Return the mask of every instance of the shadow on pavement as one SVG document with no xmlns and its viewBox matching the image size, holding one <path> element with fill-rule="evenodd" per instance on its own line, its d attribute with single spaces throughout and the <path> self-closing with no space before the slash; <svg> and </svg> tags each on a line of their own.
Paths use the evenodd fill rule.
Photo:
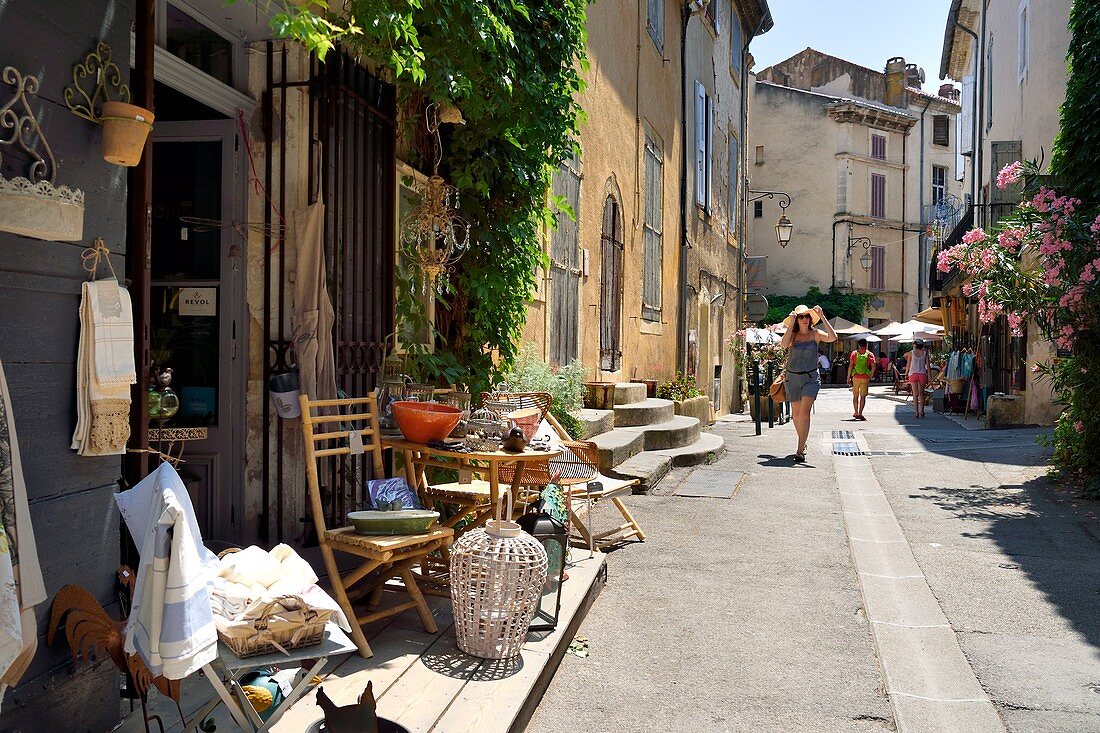
<svg viewBox="0 0 1100 733">
<path fill-rule="evenodd" d="M 928 485 L 912 498 L 929 500 L 962 520 L 974 523 L 974 530 L 960 533 L 963 537 L 988 540 L 995 543 L 1012 561 L 1000 567 L 1025 572 L 1029 580 L 1057 608 L 1059 612 L 1093 647 L 1100 649 L 1100 613 L 1096 610 L 1100 595 L 1100 501 L 1080 498 L 1045 476 L 1016 485 L 1005 485 L 995 488 L 976 486 L 947 488 Z"/>
</svg>

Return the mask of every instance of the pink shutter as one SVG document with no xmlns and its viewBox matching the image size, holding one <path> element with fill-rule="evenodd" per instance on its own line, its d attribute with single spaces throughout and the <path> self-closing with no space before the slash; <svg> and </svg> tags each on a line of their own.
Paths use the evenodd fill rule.
<svg viewBox="0 0 1100 733">
<path fill-rule="evenodd" d="M 886 179 L 885 175 L 879 174 L 871 174 L 871 216 L 875 218 L 885 218 L 885 205 Z"/>
<path fill-rule="evenodd" d="M 886 139 L 884 136 L 872 134 L 871 139 L 872 144 L 871 149 L 871 157 L 878 159 L 886 159 Z"/>
</svg>

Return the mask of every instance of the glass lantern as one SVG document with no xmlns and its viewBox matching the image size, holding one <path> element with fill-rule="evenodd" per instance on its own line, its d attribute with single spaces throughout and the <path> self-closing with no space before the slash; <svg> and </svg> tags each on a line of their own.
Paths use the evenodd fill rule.
<svg viewBox="0 0 1100 733">
<path fill-rule="evenodd" d="M 551 631 L 556 628 L 560 614 L 561 594 L 569 548 L 569 535 L 564 523 L 556 519 L 544 508 L 536 512 L 526 514 L 519 518 L 518 523 L 523 529 L 542 545 L 546 552 L 548 563 L 547 576 L 538 605 L 530 627 L 530 631 Z"/>
</svg>

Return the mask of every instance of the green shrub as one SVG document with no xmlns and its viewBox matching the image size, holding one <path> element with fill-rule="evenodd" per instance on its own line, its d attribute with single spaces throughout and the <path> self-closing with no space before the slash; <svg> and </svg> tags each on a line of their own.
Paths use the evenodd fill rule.
<svg viewBox="0 0 1100 733">
<path fill-rule="evenodd" d="M 697 387 L 694 375 L 685 375 L 677 370 L 676 375 L 673 379 L 663 383 L 658 387 L 657 396 L 662 399 L 682 401 L 702 395 L 701 391 Z"/>
<path fill-rule="evenodd" d="M 584 382 L 588 373 L 579 359 L 560 367 L 551 366 L 542 360 L 533 346 L 527 345 L 522 348 L 506 378 L 510 389 L 519 392 L 549 392 L 552 396 L 551 413 L 573 438 L 583 438 L 583 428 L 570 412 L 583 406 Z"/>
</svg>

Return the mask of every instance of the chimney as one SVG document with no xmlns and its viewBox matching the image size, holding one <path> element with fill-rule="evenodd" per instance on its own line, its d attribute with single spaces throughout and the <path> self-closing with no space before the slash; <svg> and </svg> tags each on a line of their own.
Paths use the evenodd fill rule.
<svg viewBox="0 0 1100 733">
<path fill-rule="evenodd" d="M 924 81 L 924 73 L 922 69 L 918 68 L 916 64 L 907 64 L 905 68 L 906 79 L 906 83 L 909 88 L 921 89 Z"/>
<path fill-rule="evenodd" d="M 953 85 L 955 84 L 944 84 L 939 87 L 938 96 L 955 101 L 959 101 L 959 90 Z"/>
<path fill-rule="evenodd" d="M 885 69 L 886 86 L 885 95 L 885 103 L 890 106 L 904 109 L 908 107 L 908 96 L 906 92 L 906 63 L 903 57 L 893 57 L 887 61 Z"/>
</svg>

